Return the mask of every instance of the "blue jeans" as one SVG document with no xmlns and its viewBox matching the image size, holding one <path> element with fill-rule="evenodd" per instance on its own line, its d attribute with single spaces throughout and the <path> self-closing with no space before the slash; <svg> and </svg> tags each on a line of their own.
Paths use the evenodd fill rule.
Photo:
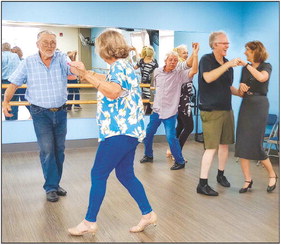
<svg viewBox="0 0 281 245">
<path fill-rule="evenodd" d="M 116 176 L 122 185 L 126 188 L 137 203 L 143 215 L 150 213 L 152 209 L 149 203 L 142 184 L 135 176 L 133 167 L 136 148 L 138 144 L 138 138 L 122 135 L 107 138 L 99 144 L 96 155 L 93 167 L 91 171 L 91 178 L 92 184 L 90 192 L 89 203 L 88 210 L 85 219 L 91 222 L 96 222 L 96 218 L 105 195 L 106 189 L 106 184 L 109 174 L 115 169 Z M 117 193 L 116 197 L 118 197 Z"/>
<path fill-rule="evenodd" d="M 40 150 L 40 159 L 43 172 L 45 180 L 43 187 L 47 193 L 58 189 L 62 174 L 64 158 L 65 158 L 64 152 L 65 148 L 65 141 L 67 130 L 67 113 L 65 109 L 55 112 L 49 110 L 38 106 L 31 105 L 30 110 L 32 117 L 35 131 Z"/>
<path fill-rule="evenodd" d="M 148 125 L 147 126 L 145 139 L 143 140 L 145 147 L 145 155 L 149 157 L 153 157 L 153 151 L 152 147 L 153 143 L 153 139 L 156 132 L 161 123 L 162 122 L 163 122 L 165 130 L 166 136 L 166 138 L 170 147 L 171 151 L 172 154 L 175 159 L 175 162 L 179 164 L 184 164 L 185 162 L 184 158 L 183 158 L 181 149 L 178 138 L 176 136 L 176 127 L 177 115 L 175 115 L 166 119 L 159 119 L 159 114 L 158 114 L 154 112 L 153 113 L 150 117 L 150 121 Z"/>
</svg>

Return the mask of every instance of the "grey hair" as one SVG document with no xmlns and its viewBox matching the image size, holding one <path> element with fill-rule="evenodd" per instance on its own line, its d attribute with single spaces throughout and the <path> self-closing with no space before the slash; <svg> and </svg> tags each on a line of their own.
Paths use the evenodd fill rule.
<svg viewBox="0 0 281 245">
<path fill-rule="evenodd" d="M 2 51 L 10 51 L 11 49 L 11 45 L 8 43 L 6 42 L 2 44 Z"/>
<path fill-rule="evenodd" d="M 39 32 L 37 36 L 37 41 L 39 41 L 42 35 L 45 34 L 54 35 L 56 38 L 56 34 L 52 32 L 47 30 L 42 30 L 44 31 Z"/>
<path fill-rule="evenodd" d="M 213 48 L 213 46 L 215 42 L 216 37 L 220 35 L 224 35 L 227 36 L 227 34 L 223 31 L 215 31 L 217 32 L 212 32 L 209 37 L 209 45 L 211 48 L 212 50 Z"/>
<path fill-rule="evenodd" d="M 179 58 L 179 56 L 177 52 L 173 51 L 168 51 L 170 52 L 166 53 L 164 61 L 165 60 L 166 61 L 169 56 L 177 56 L 175 57 Z"/>
</svg>

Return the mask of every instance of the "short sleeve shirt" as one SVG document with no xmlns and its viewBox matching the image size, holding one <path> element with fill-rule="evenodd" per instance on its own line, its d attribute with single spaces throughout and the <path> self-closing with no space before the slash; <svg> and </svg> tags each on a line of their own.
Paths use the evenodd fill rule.
<svg viewBox="0 0 281 245">
<path fill-rule="evenodd" d="M 204 80 L 203 75 L 204 72 L 209 72 L 221 66 L 217 61 L 213 53 L 207 54 L 202 57 L 199 63 L 199 70 L 198 81 L 199 85 L 200 103 L 200 108 L 204 108 L 208 110 L 232 110 L 231 101 L 231 92 L 230 88 L 233 83 L 233 68 L 230 68 L 225 72 L 216 80 L 210 83 L 208 83 Z M 224 63 L 228 61 L 225 57 L 224 59 Z"/>
<path fill-rule="evenodd" d="M 107 79 L 108 82 L 114 82 L 120 85 L 123 91 L 122 95 L 116 99 L 109 99 L 100 92 L 98 92 L 97 121 L 99 128 L 99 141 L 102 141 L 109 137 L 120 135 L 125 135 L 137 138 L 140 142 L 145 138 L 144 121 L 144 114 L 140 88 L 138 79 L 133 67 L 126 59 L 120 59 L 111 64 Z"/>
<path fill-rule="evenodd" d="M 20 60 L 17 54 L 13 53 L 10 51 L 3 51 L 2 54 L 2 80 L 8 80 L 10 75 L 14 72 L 20 63 Z"/>
<path fill-rule="evenodd" d="M 30 103 L 44 108 L 54 108 L 62 106 L 66 102 L 67 98 L 67 76 L 71 74 L 69 65 L 67 65 L 67 55 L 60 52 L 55 52 L 52 58 L 51 63 L 49 68 L 43 62 L 39 54 L 39 53 L 28 57 L 22 61 L 13 74 L 9 77 L 9 81 L 14 84 L 20 86 L 25 83 L 27 84 L 27 88 L 26 92 L 25 97 Z"/>
<path fill-rule="evenodd" d="M 268 80 L 264 82 L 260 82 L 256 80 L 246 67 L 243 67 L 241 77 L 240 83 L 244 83 L 250 87 L 249 92 L 254 92 L 264 94 L 266 95 L 268 91 L 268 87 L 269 81 L 271 75 L 272 67 L 270 63 L 268 63 L 262 62 L 257 68 L 258 71 L 267 71 L 269 75 L 269 76 Z"/>
</svg>

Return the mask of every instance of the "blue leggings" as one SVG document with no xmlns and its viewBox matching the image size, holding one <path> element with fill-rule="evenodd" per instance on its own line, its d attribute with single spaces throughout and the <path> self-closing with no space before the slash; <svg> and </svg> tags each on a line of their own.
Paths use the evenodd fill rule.
<svg viewBox="0 0 281 245">
<path fill-rule="evenodd" d="M 90 192 L 89 204 L 87 213 L 85 219 L 91 222 L 96 222 L 96 218 L 106 192 L 106 183 L 110 173 L 115 169 L 116 176 L 123 186 L 126 188 L 137 203 L 143 215 L 150 213 L 152 209 L 149 203 L 142 184 L 135 176 L 133 166 L 136 148 L 138 144 L 138 139 L 129 136 L 121 135 L 107 138 L 99 144 L 96 155 L 93 167 L 91 171 L 91 178 L 92 184 Z"/>
</svg>

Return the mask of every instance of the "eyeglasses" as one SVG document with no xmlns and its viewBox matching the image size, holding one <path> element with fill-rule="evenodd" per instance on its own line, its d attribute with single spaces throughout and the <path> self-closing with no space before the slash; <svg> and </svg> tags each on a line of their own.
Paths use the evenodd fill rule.
<svg viewBox="0 0 281 245">
<path fill-rule="evenodd" d="M 51 46 L 52 48 L 56 47 L 56 42 L 51 42 L 43 41 L 42 44 L 44 47 L 47 47 Z"/>
<path fill-rule="evenodd" d="M 216 42 L 216 43 L 224 45 L 229 45 L 231 43 L 227 42 Z"/>
</svg>

